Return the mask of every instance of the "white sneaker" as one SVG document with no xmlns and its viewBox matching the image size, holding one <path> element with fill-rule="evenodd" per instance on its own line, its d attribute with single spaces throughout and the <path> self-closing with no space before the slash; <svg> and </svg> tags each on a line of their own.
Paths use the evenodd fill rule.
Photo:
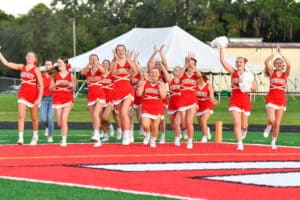
<svg viewBox="0 0 300 200">
<path fill-rule="evenodd" d="M 187 142 L 187 144 L 186 148 L 188 149 L 192 149 L 193 147 L 193 143 L 191 142 Z"/>
<path fill-rule="evenodd" d="M 105 142 L 109 141 L 109 137 L 108 134 L 104 134 L 104 136 L 102 140 L 104 142 Z M 100 140 L 99 139 L 99 141 L 100 141 Z"/>
<path fill-rule="evenodd" d="M 24 139 L 23 138 L 19 138 L 17 142 L 18 145 L 23 145 L 24 143 Z"/>
<path fill-rule="evenodd" d="M 201 142 L 203 143 L 207 143 L 207 141 L 208 137 L 206 136 L 202 136 Z"/>
<path fill-rule="evenodd" d="M 165 144 L 165 134 L 162 134 L 160 138 L 159 144 L 160 143 L 161 144 Z"/>
<path fill-rule="evenodd" d="M 145 136 L 145 134 L 142 128 L 142 126 L 139 130 L 139 135 L 141 136 Z"/>
<path fill-rule="evenodd" d="M 38 141 L 38 137 L 37 136 L 33 136 L 33 137 L 30 143 L 31 146 L 35 146 L 36 145 Z"/>
<path fill-rule="evenodd" d="M 121 140 L 122 138 L 122 131 L 121 130 L 117 130 L 117 140 Z"/>
<path fill-rule="evenodd" d="M 243 131 L 245 130 L 240 131 L 242 132 L 242 140 L 244 140 L 245 139 L 247 134 L 247 130 Z"/>
<path fill-rule="evenodd" d="M 176 146 L 180 146 L 180 137 L 175 137 L 174 145 Z"/>
<path fill-rule="evenodd" d="M 188 135 L 187 130 L 185 130 L 183 135 L 184 137 L 184 139 L 188 139 Z"/>
<path fill-rule="evenodd" d="M 109 131 L 110 137 L 113 137 L 114 135 L 114 128 L 112 124 L 110 124 L 109 127 Z"/>
<path fill-rule="evenodd" d="M 129 137 L 127 133 L 123 133 L 122 144 L 123 145 L 129 145 L 130 143 Z"/>
<path fill-rule="evenodd" d="M 207 139 L 210 140 L 211 140 L 211 136 L 210 129 L 208 126 L 207 133 Z"/>
<path fill-rule="evenodd" d="M 134 136 L 132 131 L 129 135 L 129 141 L 130 143 L 134 143 Z"/>
<path fill-rule="evenodd" d="M 49 143 L 53 143 L 53 137 L 51 136 L 49 136 L 47 142 Z"/>
<path fill-rule="evenodd" d="M 238 150 L 239 151 L 243 151 L 244 149 L 243 143 L 238 143 L 237 151 Z"/>
<path fill-rule="evenodd" d="M 272 128 L 272 126 L 268 125 L 265 129 L 263 135 L 266 139 L 269 135 Z"/>
<path fill-rule="evenodd" d="M 99 135 L 98 135 L 94 133 L 90 140 L 93 142 L 95 142 L 99 141 Z"/>
<path fill-rule="evenodd" d="M 48 137 L 49 133 L 49 131 L 47 127 L 45 130 L 44 136 L 45 134 L 45 137 Z"/>
<path fill-rule="evenodd" d="M 143 142 L 146 146 L 149 142 L 150 138 L 150 134 L 146 134 L 146 136 L 144 138 Z"/>
<path fill-rule="evenodd" d="M 97 141 L 99 142 L 94 143 L 94 147 L 98 147 L 102 146 L 101 140 Z"/>
<path fill-rule="evenodd" d="M 275 143 L 273 143 L 272 142 L 271 147 L 274 151 L 275 149 L 276 151 L 277 147 Z"/>
<path fill-rule="evenodd" d="M 156 143 L 154 139 L 151 139 L 150 142 L 150 146 L 151 148 L 155 148 L 156 147 Z"/>
<path fill-rule="evenodd" d="M 60 146 L 63 147 L 67 147 L 67 142 L 61 142 Z"/>
<path fill-rule="evenodd" d="M 104 137 L 104 134 L 102 130 L 101 130 L 99 134 L 99 137 L 102 138 Z"/>
</svg>

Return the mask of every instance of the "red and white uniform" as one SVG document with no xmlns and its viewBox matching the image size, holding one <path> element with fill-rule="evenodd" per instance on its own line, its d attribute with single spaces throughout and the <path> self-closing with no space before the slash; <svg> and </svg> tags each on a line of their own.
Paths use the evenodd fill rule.
<svg viewBox="0 0 300 200">
<path fill-rule="evenodd" d="M 160 93 L 158 84 L 157 83 L 153 85 L 147 79 L 144 88 L 144 90 L 142 102 L 142 106 L 141 117 L 149 118 L 154 119 L 160 118 L 161 119 L 164 115 L 164 110 L 162 98 L 160 97 Z"/>
<path fill-rule="evenodd" d="M 60 73 L 57 73 L 55 76 L 55 89 L 53 93 L 53 98 L 52 105 L 53 103 L 53 108 L 62 108 L 73 104 L 74 100 L 73 96 L 73 92 L 69 90 L 71 84 L 72 86 L 73 82 L 72 79 L 72 75 L 69 71 L 65 77 L 61 77 Z"/>
<path fill-rule="evenodd" d="M 251 110 L 251 103 L 249 95 L 247 92 L 243 92 L 240 90 L 239 83 L 239 75 L 237 71 L 234 71 L 234 72 L 231 77 L 231 80 L 232 94 L 230 98 L 229 107 L 229 111 L 234 111 L 243 112 L 246 114 L 244 115 L 250 116 Z"/>
<path fill-rule="evenodd" d="M 198 107 L 197 116 L 200 116 L 207 112 L 213 113 L 213 103 L 211 101 L 209 91 L 209 86 L 210 85 L 206 84 L 201 88 L 200 89 L 199 85 L 197 85 L 196 92 L 196 96 L 198 100 Z"/>
<path fill-rule="evenodd" d="M 89 69 L 86 80 L 87 80 L 88 92 L 87 101 L 88 99 L 88 106 L 90 106 L 94 105 L 99 101 L 101 102 L 99 103 L 105 104 L 105 94 L 102 88 L 102 73 L 98 70 L 97 69 L 94 73 L 92 70 L 93 69 Z"/>
<path fill-rule="evenodd" d="M 197 83 L 197 78 L 194 73 L 193 75 L 189 76 L 185 72 L 180 81 L 181 81 L 181 95 L 180 102 L 179 111 L 184 111 L 189 109 L 196 105 L 197 105 L 197 100 L 195 92 Z"/>
<path fill-rule="evenodd" d="M 47 76 L 45 71 L 44 73 L 42 73 L 43 82 L 44 86 L 43 95 L 42 94 L 43 98 L 45 96 L 51 96 L 53 95 L 53 91 L 50 91 L 49 89 L 52 79 L 52 77 L 51 76 Z"/>
<path fill-rule="evenodd" d="M 113 73 L 109 72 L 105 74 L 102 74 L 102 87 L 105 94 L 106 105 L 105 103 L 104 107 L 105 107 L 109 104 L 112 104 L 113 96 L 113 79 L 112 74 Z"/>
<path fill-rule="evenodd" d="M 168 107 L 168 114 L 173 114 L 177 112 L 179 108 L 180 104 L 181 92 L 181 84 L 180 80 L 176 83 L 173 78 L 169 86 L 169 91 L 170 97 Z"/>
<path fill-rule="evenodd" d="M 130 80 L 130 66 L 128 62 L 126 62 L 123 67 L 118 64 L 117 65 L 115 74 L 113 74 L 113 80 L 114 84 L 113 91 L 113 103 L 114 105 L 118 105 L 122 101 L 128 97 L 132 99 L 133 102 L 134 98 L 134 91 L 131 85 Z"/>
<path fill-rule="evenodd" d="M 275 109 L 286 109 L 286 94 L 285 94 L 287 82 L 287 77 L 285 73 L 282 73 L 279 77 L 276 73 L 276 71 L 271 75 L 270 80 L 270 88 L 268 93 L 266 97 L 266 107 L 272 107 Z"/>
<path fill-rule="evenodd" d="M 140 74 L 138 72 L 136 75 L 131 78 L 131 83 L 134 90 L 136 92 L 136 91 L 138 87 L 138 83 L 140 82 L 141 78 Z M 142 101 L 142 97 L 140 96 L 136 96 L 136 94 L 135 94 L 134 98 L 133 107 L 136 109 L 140 106 Z"/>
<path fill-rule="evenodd" d="M 18 103 L 21 103 L 26 105 L 27 106 L 32 108 L 34 105 L 34 103 L 37 99 L 39 94 L 37 76 L 34 69 L 37 67 L 34 67 L 27 71 L 26 68 L 25 64 L 21 69 L 20 78 L 21 76 L 21 84 L 20 89 L 18 95 Z"/>
</svg>

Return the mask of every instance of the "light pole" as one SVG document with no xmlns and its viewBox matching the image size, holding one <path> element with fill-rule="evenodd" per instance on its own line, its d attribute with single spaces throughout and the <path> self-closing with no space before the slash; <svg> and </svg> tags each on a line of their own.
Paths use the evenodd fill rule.
<svg viewBox="0 0 300 200">
<path fill-rule="evenodd" d="M 74 17 L 73 20 L 73 55 L 75 58 L 76 54 L 76 23 L 74 22 L 76 22 Z"/>
</svg>

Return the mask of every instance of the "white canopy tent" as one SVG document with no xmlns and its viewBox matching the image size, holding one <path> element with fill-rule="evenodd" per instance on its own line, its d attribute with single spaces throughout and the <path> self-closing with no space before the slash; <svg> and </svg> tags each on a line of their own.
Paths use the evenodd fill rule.
<svg viewBox="0 0 300 200">
<path fill-rule="evenodd" d="M 171 26 L 173 27 L 157 28 L 134 28 L 130 31 L 93 49 L 82 54 L 69 59 L 70 64 L 74 70 L 79 71 L 88 63 L 88 58 L 90 54 L 97 54 L 101 60 L 106 59 L 112 60 L 113 56 L 112 52 L 118 44 L 124 44 L 128 50 L 133 50 L 140 53 L 138 59 L 142 67 L 146 67 L 148 59 L 149 59 L 153 51 L 154 46 L 159 49 L 161 45 L 164 45 L 164 53 L 168 62 L 168 64 L 171 69 L 176 66 L 183 66 L 184 64 L 185 56 L 190 52 L 194 53 L 198 62 L 197 66 L 201 69 L 199 70 L 219 72 L 224 70 L 219 61 L 219 55 L 214 49 L 183 30 L 177 26 Z M 226 57 L 227 61 L 234 66 L 234 58 Z M 250 71 L 255 70 L 255 66 L 249 66 Z"/>
</svg>

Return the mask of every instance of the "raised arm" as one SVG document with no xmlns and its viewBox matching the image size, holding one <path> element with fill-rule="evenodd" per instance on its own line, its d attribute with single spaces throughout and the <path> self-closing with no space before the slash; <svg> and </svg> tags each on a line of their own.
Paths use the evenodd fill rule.
<svg viewBox="0 0 300 200">
<path fill-rule="evenodd" d="M 147 67 L 148 73 L 152 67 L 153 69 L 154 63 L 154 58 L 157 53 L 158 53 L 158 49 L 157 51 L 156 46 L 154 46 L 153 52 L 151 56 L 147 62 Z"/>
<path fill-rule="evenodd" d="M 133 74 L 138 72 L 136 65 L 136 64 L 133 60 L 134 51 L 130 51 L 132 52 L 129 52 L 127 58 L 126 57 L 128 64 L 129 62 L 131 73 L 133 73 Z"/>
<path fill-rule="evenodd" d="M 289 61 L 287 57 L 282 53 L 284 52 L 282 52 L 280 47 L 278 47 L 277 50 L 278 53 L 280 54 L 284 61 L 286 65 L 286 67 L 285 71 L 287 78 L 290 74 L 291 66 Z"/>
<path fill-rule="evenodd" d="M 0 49 L 0 60 L 4 66 L 6 66 L 8 68 L 15 70 L 21 70 L 21 69 L 23 65 L 21 64 L 12 63 L 7 61 L 5 57 L 3 55 Z"/>
<path fill-rule="evenodd" d="M 169 74 L 165 67 L 164 67 L 162 63 L 161 64 L 161 70 L 163 74 L 163 76 L 166 82 L 168 82 L 170 84 L 172 80 L 172 79 Z"/>
<path fill-rule="evenodd" d="M 220 48 L 219 52 L 220 54 L 220 61 L 225 70 L 231 74 L 235 73 L 234 72 L 234 70 L 233 67 L 225 60 L 224 51 L 223 53 L 223 48 Z"/>
<path fill-rule="evenodd" d="M 166 58 L 163 52 L 164 45 L 162 45 L 159 50 L 159 52 L 161 59 L 163 63 L 164 68 L 165 66 L 166 71 L 168 71 L 168 66 Z"/>
<path fill-rule="evenodd" d="M 90 67 L 92 66 L 89 64 L 87 64 L 81 71 L 81 75 L 85 76 L 85 74 L 86 76 L 88 72 Z"/>
<path fill-rule="evenodd" d="M 272 66 L 271 62 L 274 56 L 273 52 L 270 56 L 268 56 L 264 62 L 265 66 L 265 73 L 269 76 L 271 76 L 273 74 L 274 70 Z"/>
</svg>

